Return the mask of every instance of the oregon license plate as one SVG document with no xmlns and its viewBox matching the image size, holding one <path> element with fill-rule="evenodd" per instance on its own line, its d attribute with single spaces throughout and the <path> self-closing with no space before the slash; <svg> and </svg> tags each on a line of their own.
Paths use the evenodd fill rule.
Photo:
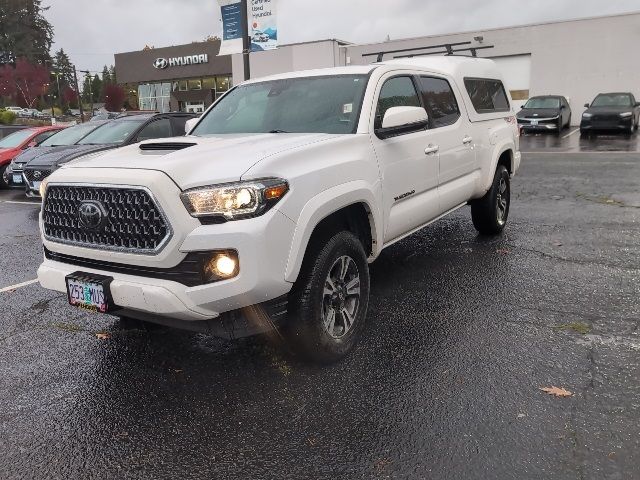
<svg viewBox="0 0 640 480">
<path fill-rule="evenodd" d="M 21 184 L 22 182 L 22 176 L 20 175 L 14 174 L 13 177 L 13 183 L 16 184 Z"/>
<path fill-rule="evenodd" d="M 106 313 L 113 309 L 113 304 L 110 291 L 110 285 L 113 278 L 97 275 L 78 272 L 66 276 L 66 283 L 69 303 L 73 306 L 96 313 Z"/>
</svg>

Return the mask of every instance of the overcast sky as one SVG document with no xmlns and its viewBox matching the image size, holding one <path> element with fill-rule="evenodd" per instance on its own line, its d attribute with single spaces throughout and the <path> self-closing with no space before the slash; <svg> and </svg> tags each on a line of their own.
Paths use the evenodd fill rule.
<svg viewBox="0 0 640 480">
<path fill-rule="evenodd" d="M 330 38 L 337 38 L 356 43 L 382 42 L 388 34 L 392 39 L 463 31 L 612 14 L 639 10 L 637 0 L 346 0 L 279 0 L 279 39 L 281 43 L 289 43 Z M 102 70 L 102 65 L 114 63 L 113 53 L 141 50 L 146 44 L 158 47 L 201 41 L 209 35 L 221 35 L 219 8 L 214 0 L 44 0 L 52 8 L 45 14 L 55 28 L 55 49 L 64 48 L 79 69 Z"/>
</svg>

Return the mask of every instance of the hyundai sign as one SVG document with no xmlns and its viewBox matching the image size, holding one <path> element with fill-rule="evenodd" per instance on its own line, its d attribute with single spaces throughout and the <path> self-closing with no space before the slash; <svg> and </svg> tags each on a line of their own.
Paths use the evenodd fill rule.
<svg viewBox="0 0 640 480">
<path fill-rule="evenodd" d="M 154 68 L 159 69 L 165 69 L 171 67 L 204 64 L 209 62 L 209 54 L 198 54 L 196 55 L 191 55 L 179 57 L 165 58 L 157 58 L 153 63 Z"/>
</svg>

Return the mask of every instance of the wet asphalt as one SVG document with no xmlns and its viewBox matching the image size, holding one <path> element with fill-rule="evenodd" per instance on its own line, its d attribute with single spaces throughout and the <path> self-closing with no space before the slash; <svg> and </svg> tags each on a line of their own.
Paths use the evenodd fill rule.
<svg viewBox="0 0 640 480">
<path fill-rule="evenodd" d="M 0 479 L 79 479 L 154 478 L 189 479 L 640 479 L 640 189 L 640 153 L 562 153 L 549 149 L 524 154 L 521 170 L 514 180 L 509 225 L 501 238 L 477 237 L 466 208 L 386 250 L 372 266 L 372 292 L 366 335 L 348 359 L 331 367 L 311 366 L 295 358 L 275 340 L 256 338 L 231 342 L 176 330 L 122 331 L 113 317 L 93 316 L 70 308 L 62 296 L 32 285 L 0 295 Z M 0 193 L 0 288 L 33 279 L 41 256 L 37 225 L 38 205 L 5 203 L 24 200 L 17 191 Z M 557 399 L 539 390 L 550 385 L 568 389 L 574 396 Z"/>
</svg>

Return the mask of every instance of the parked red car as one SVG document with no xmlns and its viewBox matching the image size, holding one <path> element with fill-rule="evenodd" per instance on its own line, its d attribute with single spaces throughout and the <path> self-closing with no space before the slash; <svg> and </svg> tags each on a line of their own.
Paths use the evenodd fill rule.
<svg viewBox="0 0 640 480">
<path fill-rule="evenodd" d="M 0 188 L 8 188 L 8 180 L 5 176 L 5 170 L 10 163 L 18 154 L 27 149 L 40 143 L 55 133 L 65 128 L 60 126 L 49 126 L 45 127 L 39 127 L 29 128 L 17 131 L 0 140 Z"/>
</svg>

